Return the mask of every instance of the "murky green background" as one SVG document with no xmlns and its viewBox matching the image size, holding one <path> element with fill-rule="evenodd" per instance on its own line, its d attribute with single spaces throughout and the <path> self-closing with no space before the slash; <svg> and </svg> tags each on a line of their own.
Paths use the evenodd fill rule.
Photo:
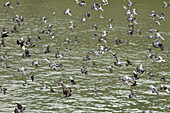
<svg viewBox="0 0 170 113">
<path fill-rule="evenodd" d="M 125 16 L 125 10 L 123 10 L 122 6 L 128 4 L 118 0 L 109 0 L 110 4 L 104 7 L 104 12 L 102 12 L 91 10 L 91 6 L 94 0 L 86 0 L 87 5 L 83 7 L 76 5 L 74 0 L 45 0 L 42 2 L 39 0 L 19 0 L 21 7 L 16 8 L 16 1 L 11 0 L 14 11 L 2 5 L 8 1 L 6 0 L 0 0 L 0 30 L 5 27 L 10 31 L 16 23 L 12 19 L 16 13 L 25 18 L 25 24 L 18 27 L 19 34 L 13 34 L 9 33 L 9 37 L 4 37 L 6 47 L 0 49 L 0 55 L 4 55 L 5 51 L 8 51 L 9 59 L 8 58 L 10 68 L 4 70 L 5 58 L 0 67 L 0 85 L 7 88 L 6 96 L 0 93 L 0 113 L 12 113 L 17 103 L 19 103 L 26 107 L 25 113 L 67 113 L 90 112 L 95 112 L 99 113 L 108 112 L 143 112 L 143 110 L 150 110 L 153 112 L 161 113 L 170 112 L 169 109 L 165 109 L 165 105 L 170 105 L 170 95 L 165 91 L 160 90 L 160 85 L 163 84 L 170 88 L 170 66 L 169 57 L 165 56 L 170 48 L 170 7 L 164 8 L 162 0 L 136 0 L 136 4 L 131 8 L 136 8 L 138 11 L 137 19 L 138 25 L 135 25 L 135 29 L 142 29 L 142 36 L 138 36 L 134 37 L 126 35 L 128 28 L 127 16 Z M 112 51 L 116 52 L 120 59 L 124 61 L 128 59 L 134 64 L 131 66 L 124 66 L 120 67 L 113 66 L 113 73 L 109 72 L 106 67 L 114 64 L 115 59 L 113 59 L 112 54 L 107 52 L 103 55 L 96 56 L 93 54 L 90 56 L 91 60 L 86 62 L 82 60 L 90 50 L 97 52 L 100 47 L 105 45 L 103 43 L 99 43 L 97 38 L 94 38 L 92 34 L 95 33 L 100 34 L 103 30 L 107 30 L 108 34 L 106 37 L 108 44 Z M 141 77 L 137 81 L 138 86 L 128 86 L 124 84 L 119 80 L 120 76 L 125 75 L 133 76 L 132 71 L 137 69 L 135 68 L 141 64 L 143 64 L 144 68 L 148 68 L 156 77 L 153 79 L 149 79 L 149 76 L 145 74 L 139 75 Z M 153 40 L 146 38 L 149 36 L 148 29 L 150 23 L 154 29 L 158 29 L 165 39 L 166 40 L 161 42 L 165 45 L 165 52 L 153 47 L 152 44 Z M 29 49 L 31 56 L 32 57 L 24 59 L 20 56 L 25 52 L 16 44 L 16 40 L 23 37 L 26 42 L 28 36 L 30 36 L 36 46 Z M 165 13 L 166 22 L 161 22 L 160 26 L 154 23 L 157 20 L 150 20 L 149 15 L 153 9 L 158 13 L 162 12 Z M 66 86 L 72 88 L 72 96 L 68 98 L 60 99 L 62 92 L 62 88 L 58 83 L 61 76 Z M 156 52 L 166 60 L 166 62 L 154 62 L 145 56 L 151 52 L 145 50 L 147 47 L 151 47 L 154 55 Z M 61 63 L 65 66 L 57 72 L 51 69 L 50 68 L 48 63 L 41 61 L 46 58 L 53 60 L 57 63 Z M 47 34 L 43 35 L 38 33 L 41 29 L 45 29 L 49 24 L 53 24 L 54 28 L 55 38 L 53 39 Z M 47 84 L 45 85 L 54 87 L 55 93 L 50 93 L 50 89 L 40 90 L 42 80 Z M 116 45 L 113 40 L 119 37 L 124 42 L 125 40 L 129 40 L 131 44 Z M 71 39 L 71 52 L 64 52 L 68 42 L 64 42 L 66 37 Z M 149 85 L 154 85 L 158 87 L 159 95 L 152 93 L 148 88 Z M 64 55 L 64 57 L 60 59 L 55 59 L 56 48 L 59 48 Z M 81 23 L 81 20 L 89 10 L 91 14 L 91 18 L 87 20 L 86 24 Z M 84 62 L 90 75 L 86 76 L 80 72 L 80 70 Z M 73 33 L 68 29 L 70 21 L 74 21 L 75 29 Z M 17 68 L 22 67 L 23 65 L 26 69 L 26 75 L 17 72 Z M 133 89 L 137 97 L 133 99 L 129 99 L 130 89 Z M 96 84 L 99 90 L 99 98 L 92 91 L 95 84 Z M 110 17 L 114 19 L 113 29 L 108 30 Z M 39 68 L 36 69 L 31 63 L 35 60 L 40 61 Z M 72 17 L 63 14 L 68 7 L 72 12 Z M 44 54 L 47 45 L 50 45 L 51 54 Z M 75 79 L 76 84 L 71 86 L 69 78 L 71 76 Z M 80 43 L 74 45 L 75 36 L 78 36 Z M 33 83 L 28 76 L 35 74 L 35 80 Z M 45 16 L 47 17 L 47 23 L 43 22 L 39 19 Z M 36 42 L 37 34 L 42 38 L 42 42 Z M 92 61 L 96 61 L 97 67 L 91 67 Z M 97 31 L 91 26 L 98 23 L 98 29 Z M 29 85 L 23 88 L 23 84 L 26 79 Z M 166 82 L 164 83 L 159 79 L 162 77 L 166 77 Z M 103 13 L 104 19 L 99 19 L 99 13 Z M 7 15 L 2 14 L 3 10 L 8 10 Z M 96 0 L 96 2 L 101 3 L 101 0 Z"/>
</svg>

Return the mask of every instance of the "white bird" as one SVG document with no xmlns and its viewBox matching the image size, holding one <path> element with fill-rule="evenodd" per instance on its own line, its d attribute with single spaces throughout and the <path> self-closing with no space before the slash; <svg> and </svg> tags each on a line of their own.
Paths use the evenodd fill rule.
<svg viewBox="0 0 170 113">
<path fill-rule="evenodd" d="M 86 23 L 86 18 L 83 18 L 82 21 L 84 23 Z"/>
<path fill-rule="evenodd" d="M 101 13 L 99 18 L 102 18 L 100 19 L 104 18 Z"/>
<path fill-rule="evenodd" d="M 67 8 L 67 10 L 63 13 L 66 15 L 72 16 L 71 12 L 69 8 Z"/>
<path fill-rule="evenodd" d="M 109 23 L 109 28 L 107 29 L 112 29 L 113 28 L 111 23 L 110 25 Z"/>
<path fill-rule="evenodd" d="M 128 15 L 132 14 L 131 13 L 130 9 L 129 11 L 128 9 L 126 13 L 124 14 Z"/>
<path fill-rule="evenodd" d="M 163 2 L 164 6 L 162 7 L 165 8 L 169 6 L 170 6 L 170 4 L 167 4 L 164 0 Z"/>
<path fill-rule="evenodd" d="M 162 58 L 164 57 L 159 56 L 158 59 L 159 60 L 155 62 L 164 62 L 166 61 Z"/>
<path fill-rule="evenodd" d="M 79 1 L 77 0 L 75 0 L 76 4 L 79 4 Z"/>
<path fill-rule="evenodd" d="M 165 40 L 159 32 L 157 30 L 156 35 L 155 37 L 157 38 L 161 38 L 159 39 Z"/>
<path fill-rule="evenodd" d="M 123 9 L 126 10 L 128 8 L 125 6 L 123 6 Z"/>
<path fill-rule="evenodd" d="M 154 22 L 159 25 L 161 25 L 159 21 Z"/>
</svg>

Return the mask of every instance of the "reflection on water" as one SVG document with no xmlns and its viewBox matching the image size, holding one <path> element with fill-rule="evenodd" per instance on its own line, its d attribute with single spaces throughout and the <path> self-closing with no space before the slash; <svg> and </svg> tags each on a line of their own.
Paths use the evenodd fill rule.
<svg viewBox="0 0 170 113">
<path fill-rule="evenodd" d="M 3 68 L 6 62 L 4 57 L 0 69 L 1 77 L 0 82 L 0 86 L 7 89 L 6 95 L 0 92 L 0 112 L 13 112 L 18 102 L 26 108 L 25 112 L 30 113 L 51 112 L 71 112 L 75 113 L 80 112 L 140 112 L 144 110 L 150 110 L 154 112 L 164 113 L 170 111 L 164 107 L 169 104 L 169 93 L 160 89 L 161 84 L 167 86 L 168 90 L 170 88 L 169 67 L 170 69 L 169 57 L 166 56 L 168 49 L 170 49 L 169 42 L 169 29 L 170 21 L 169 7 L 164 9 L 161 7 L 162 1 L 156 1 L 152 0 L 136 1 L 137 2 L 134 6 L 138 11 L 137 20 L 139 24 L 134 27 L 142 29 L 142 35 L 133 37 L 126 35 L 128 29 L 127 16 L 124 16 L 125 12 L 122 8 L 122 5 L 128 4 L 121 1 L 115 1 L 109 0 L 110 4 L 104 7 L 105 12 L 100 12 L 106 18 L 102 19 L 99 18 L 99 11 L 91 10 L 92 1 L 86 0 L 87 4 L 86 6 L 81 7 L 71 0 L 65 0 L 61 2 L 60 0 L 44 0 L 44 2 L 36 1 L 20 1 L 21 7 L 15 7 L 15 1 L 11 1 L 14 8 L 14 11 L 1 5 L 7 2 L 6 0 L 1 0 L 0 10 L 8 10 L 7 15 L 0 13 L 0 28 L 6 27 L 10 32 L 17 23 L 12 20 L 16 13 L 23 16 L 25 18 L 24 23 L 17 27 L 19 34 L 15 34 L 9 33 L 9 37 L 5 37 L 4 39 L 6 47 L 1 47 L 0 55 L 3 56 L 6 50 L 9 56 L 8 61 L 10 68 Z M 111 52 L 107 52 L 103 55 L 97 54 L 101 46 L 105 44 L 98 41 L 100 34 L 104 29 L 108 31 L 106 38 L 108 47 L 110 47 L 112 52 L 115 52 L 121 61 L 131 60 L 132 64 L 133 65 L 118 67 L 113 64 L 116 61 Z M 133 77 L 133 71 L 141 64 L 143 64 L 144 69 L 148 68 L 148 70 L 152 72 L 155 78 L 151 80 L 148 74 L 138 74 L 137 86 L 128 86 L 118 79 L 123 75 L 128 75 L 129 77 Z M 154 29 L 159 29 L 166 41 L 162 41 L 165 47 L 165 52 L 153 47 L 152 44 L 153 40 L 146 38 L 149 36 L 148 32 L 149 24 L 152 24 Z M 35 47 L 29 48 L 29 50 L 31 57 L 22 58 L 23 50 L 16 44 L 16 40 L 23 38 L 25 42 L 28 36 L 32 38 Z M 150 20 L 148 16 L 153 9 L 158 12 L 164 12 L 165 14 L 166 21 L 161 23 L 161 26 L 155 25 L 154 20 Z M 147 47 L 151 47 L 153 54 L 157 53 L 164 58 L 166 62 L 154 62 L 145 56 L 151 52 L 146 50 Z M 66 87 L 72 89 L 72 96 L 61 99 L 62 93 L 63 95 L 62 88 L 58 83 L 61 76 Z M 49 24 L 54 25 L 52 32 L 56 35 L 53 40 L 49 34 L 43 34 L 39 33 L 42 29 L 46 30 Z M 58 68 L 57 66 L 58 72 L 48 66 L 51 64 L 42 60 L 47 58 L 51 61 L 55 61 L 56 64 L 62 63 L 64 67 Z M 160 95 L 157 95 L 147 88 L 151 85 L 155 85 L 158 89 Z M 87 23 L 83 24 L 81 21 L 84 16 L 89 10 L 92 17 L 87 19 Z M 65 53 L 68 43 L 64 41 L 67 37 L 71 40 L 70 45 L 71 51 Z M 69 7 L 72 12 L 72 17 L 64 15 L 63 12 Z M 88 76 L 81 73 L 81 69 L 85 63 L 88 72 Z M 25 67 L 26 75 L 22 74 L 16 70 L 22 66 Z M 73 33 L 69 28 L 70 21 L 74 21 L 75 28 Z M 109 30 L 109 24 L 108 19 L 114 18 L 113 28 Z M 57 47 L 63 55 L 63 57 L 58 59 L 55 56 L 57 52 Z M 129 99 L 129 95 L 132 88 L 137 98 Z M 118 45 L 113 41 L 118 37 L 122 40 L 123 44 Z M 82 61 L 89 51 L 91 52 L 89 61 Z M 38 69 L 32 65 L 32 61 L 39 61 Z M 46 48 L 49 44 L 51 53 L 46 54 L 44 53 Z M 95 85 L 97 85 L 99 96 L 97 96 L 93 90 Z M 47 17 L 47 23 L 45 23 L 39 19 L 45 16 Z M 70 84 L 70 76 L 74 78 L 76 84 Z M 42 84 L 43 80 L 48 88 L 41 90 Z M 113 66 L 113 71 L 111 72 L 105 68 L 109 66 Z M 91 26 L 98 23 L 98 29 L 97 31 Z M 92 67 L 92 61 L 96 61 L 97 67 Z M 166 81 L 165 83 L 160 80 L 161 77 L 166 77 Z M 52 86 L 55 92 L 50 94 L 50 86 Z M 41 37 L 42 41 L 36 41 L 38 34 Z M 35 80 L 31 81 L 30 75 L 35 75 Z M 79 43 L 75 43 L 75 36 L 78 36 Z M 29 85 L 23 86 L 25 79 Z M 93 37 L 94 32 L 98 35 L 98 38 Z M 129 40 L 129 45 L 123 43 L 127 40 Z M 152 9 L 149 5 L 153 3 Z"/>
</svg>

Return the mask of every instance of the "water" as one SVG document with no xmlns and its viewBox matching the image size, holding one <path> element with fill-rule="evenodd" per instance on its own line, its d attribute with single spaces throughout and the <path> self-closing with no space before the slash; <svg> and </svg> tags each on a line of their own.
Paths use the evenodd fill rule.
<svg viewBox="0 0 170 113">
<path fill-rule="evenodd" d="M 165 55 L 168 53 L 170 38 L 169 40 L 170 34 L 169 28 L 170 24 L 170 16 L 169 7 L 162 9 L 163 5 L 162 1 L 149 0 L 138 0 L 134 6 L 138 11 L 137 19 L 138 25 L 135 25 L 135 29 L 141 28 L 143 35 L 134 37 L 126 35 L 128 28 L 127 16 L 125 16 L 125 10 L 122 9 L 122 6 L 128 4 L 118 0 L 109 0 L 110 4 L 104 7 L 104 12 L 100 12 L 104 16 L 104 20 L 99 18 L 99 12 L 90 9 L 93 2 L 94 1 L 86 0 L 87 4 L 86 6 L 81 7 L 75 4 L 74 0 L 45 0 L 42 2 L 39 0 L 23 1 L 19 1 L 22 6 L 17 8 L 15 1 L 11 1 L 14 8 L 14 11 L 2 5 L 8 1 L 4 0 L 1 0 L 0 5 L 0 11 L 8 10 L 7 15 L 0 13 L 0 25 L 1 31 L 4 26 L 10 31 L 16 23 L 12 19 L 16 13 L 23 16 L 25 19 L 25 24 L 18 27 L 19 34 L 15 34 L 9 33 L 9 37 L 5 37 L 4 39 L 6 46 L 1 48 L 0 55 L 4 55 L 5 51 L 8 51 L 9 56 L 8 61 L 10 68 L 6 69 L 3 68 L 6 60 L 2 61 L 2 65 L 0 69 L 1 76 L 0 81 L 0 86 L 8 88 L 6 95 L 0 92 L 0 112 L 5 113 L 13 112 L 18 102 L 26 108 L 25 113 L 43 113 L 47 112 L 50 113 L 57 112 L 61 113 L 70 112 L 74 113 L 81 112 L 111 112 L 142 112 L 145 110 L 149 110 L 161 113 L 170 112 L 169 109 L 165 109 L 165 106 L 170 104 L 169 100 L 170 96 L 166 91 L 160 90 L 160 85 L 163 84 L 170 88 L 169 80 L 170 82 L 170 65 L 169 58 Z M 92 34 L 95 33 L 100 34 L 103 30 L 107 30 L 108 32 L 106 39 L 111 50 L 116 53 L 122 61 L 129 59 L 134 65 L 126 67 L 128 66 L 117 67 L 113 64 L 115 60 L 113 58 L 111 53 L 107 52 L 103 55 L 96 56 L 95 54 L 90 54 L 90 61 L 83 61 L 83 57 L 85 57 L 89 51 L 97 52 L 100 47 L 105 45 L 98 42 L 98 38 L 94 38 Z M 143 64 L 144 68 L 148 68 L 156 77 L 153 79 L 149 79 L 149 76 L 145 74 L 139 75 L 140 79 L 137 80 L 137 86 L 128 86 L 119 80 L 120 76 L 125 75 L 133 76 L 133 72 L 139 64 Z M 148 29 L 150 23 L 154 29 L 158 29 L 165 39 L 166 40 L 161 42 L 165 45 L 165 51 L 162 51 L 153 47 L 152 44 L 153 40 L 146 38 L 149 36 Z M 20 56 L 25 52 L 15 42 L 22 37 L 23 37 L 26 42 L 28 36 L 30 36 L 36 46 L 29 49 L 31 57 L 24 59 Z M 165 13 L 166 22 L 161 22 L 160 26 L 155 24 L 155 20 L 150 20 L 148 15 L 150 14 L 153 9 L 158 13 L 162 12 Z M 62 88 L 58 84 L 60 77 L 62 77 L 65 85 L 72 88 L 72 96 L 63 99 L 59 98 L 62 94 Z M 154 62 L 145 56 L 151 52 L 144 50 L 148 47 L 151 47 L 153 54 L 157 53 L 164 58 L 166 62 Z M 44 58 L 49 58 L 51 62 L 53 60 L 57 63 L 61 63 L 65 66 L 62 68 L 58 68 L 58 72 L 51 70 L 48 62 L 42 62 Z M 48 34 L 39 34 L 39 31 L 44 28 L 46 31 L 48 24 L 54 24 L 53 31 L 55 33 L 55 37 L 53 40 Z M 113 40 L 118 37 L 123 41 L 128 40 L 130 41 L 129 45 L 123 44 L 117 46 Z M 63 42 L 67 37 L 71 39 L 71 52 L 64 52 L 68 42 Z M 64 57 L 60 59 L 55 59 L 56 48 L 59 48 L 64 55 Z M 86 24 L 81 23 L 81 20 L 89 10 L 91 14 L 91 18 L 87 20 Z M 155 85 L 158 89 L 159 95 L 152 93 L 148 88 L 149 85 Z M 88 72 L 88 76 L 83 75 L 80 70 L 83 65 L 85 62 Z M 75 28 L 74 32 L 72 32 L 68 29 L 70 20 L 74 22 Z M 23 65 L 26 69 L 26 75 L 17 72 L 17 68 L 22 67 Z M 72 12 L 72 17 L 62 14 L 68 7 Z M 38 69 L 31 65 L 33 60 L 38 60 L 40 63 Z M 132 88 L 136 95 L 135 99 L 129 99 L 130 90 Z M 110 18 L 114 18 L 113 29 L 108 30 Z M 99 90 L 99 97 L 92 91 L 96 83 Z M 44 80 L 48 88 L 41 90 L 40 89 L 42 81 Z M 71 76 L 75 79 L 76 84 L 71 86 L 69 78 Z M 113 73 L 109 72 L 105 67 L 113 65 Z M 50 54 L 44 54 L 44 53 L 48 44 L 50 47 Z M 75 35 L 79 38 L 80 43 L 74 44 Z M 45 16 L 47 17 L 47 23 L 43 22 L 39 19 Z M 96 22 L 99 26 L 97 31 L 92 27 Z M 97 67 L 91 67 L 92 61 L 96 61 Z M 35 75 L 35 81 L 31 82 L 30 75 Z M 166 82 L 164 83 L 159 79 L 162 77 L 166 77 Z M 38 34 L 42 39 L 39 43 L 36 40 Z M 50 86 L 54 88 L 55 93 L 50 93 Z M 26 79 L 29 85 L 24 87 L 23 84 Z M 99 0 L 95 2 L 102 3 Z"/>
</svg>

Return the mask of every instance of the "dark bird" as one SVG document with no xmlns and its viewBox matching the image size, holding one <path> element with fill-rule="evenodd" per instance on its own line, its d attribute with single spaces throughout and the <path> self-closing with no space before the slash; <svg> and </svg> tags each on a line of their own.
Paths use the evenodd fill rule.
<svg viewBox="0 0 170 113">
<path fill-rule="evenodd" d="M 160 42 L 162 41 L 156 40 L 152 43 L 155 48 L 159 48 L 163 51 L 164 51 L 164 47 L 162 43 Z"/>
<path fill-rule="evenodd" d="M 113 66 L 107 66 L 106 69 L 110 71 L 111 74 L 113 71 Z"/>
<path fill-rule="evenodd" d="M 159 78 L 164 82 L 166 82 L 166 78 L 164 77 Z"/>
<path fill-rule="evenodd" d="M 35 40 L 37 41 L 41 41 L 41 37 L 40 36 L 36 36 L 39 37 Z"/>
<path fill-rule="evenodd" d="M 75 84 L 76 83 L 72 77 L 70 75 L 70 82 L 71 84 Z"/>
<path fill-rule="evenodd" d="M 39 62 L 37 61 L 33 61 L 32 63 L 33 67 L 35 64 L 36 68 L 38 68 Z"/>
<path fill-rule="evenodd" d="M 15 7 L 17 7 L 21 6 L 19 2 L 17 0 L 17 6 Z"/>
<path fill-rule="evenodd" d="M 120 67 L 121 67 L 124 62 L 121 62 L 118 56 L 116 55 L 115 54 L 116 62 L 114 62 L 115 66 Z"/>
<path fill-rule="evenodd" d="M 23 85 L 24 86 L 28 86 L 28 83 L 25 79 L 24 83 L 25 82 Z"/>
<path fill-rule="evenodd" d="M 133 71 L 134 77 L 134 79 L 139 79 L 139 78 L 136 71 Z"/>
<path fill-rule="evenodd" d="M 129 94 L 129 98 L 135 98 L 136 96 L 133 91 L 134 90 L 131 90 L 131 94 Z"/>
<path fill-rule="evenodd" d="M 55 92 L 53 88 L 52 87 L 51 85 L 50 88 L 50 92 L 53 93 Z"/>
<path fill-rule="evenodd" d="M 99 96 L 97 86 L 95 84 L 93 91 L 94 92 L 96 93 L 96 96 Z"/>
<path fill-rule="evenodd" d="M 19 33 L 15 24 L 13 30 L 11 30 L 11 33 Z"/>
<path fill-rule="evenodd" d="M 60 51 L 57 47 L 57 54 L 54 56 L 58 59 L 63 57 L 63 53 L 62 55 Z"/>
<path fill-rule="evenodd" d="M 90 60 L 90 52 L 86 53 L 88 54 L 83 58 L 83 61 L 87 61 Z"/>
<path fill-rule="evenodd" d="M 40 88 L 41 90 L 46 89 L 48 88 L 45 83 L 46 82 L 42 81 L 42 87 Z"/>
<path fill-rule="evenodd" d="M 57 84 L 63 84 L 63 81 L 61 76 L 60 78 L 60 82 Z"/>
<path fill-rule="evenodd" d="M 144 73 L 144 69 L 142 65 L 142 63 L 140 66 L 136 68 L 137 72 L 140 72 L 138 73 L 142 74 Z"/>
<path fill-rule="evenodd" d="M 75 37 L 75 42 L 73 43 L 79 43 L 78 37 L 76 35 Z"/>
<path fill-rule="evenodd" d="M 23 112 L 26 108 L 21 105 L 22 104 L 17 103 L 17 107 L 19 111 L 19 112 Z"/>
<path fill-rule="evenodd" d="M 61 98 L 70 97 L 71 96 L 71 92 L 72 92 L 71 88 L 67 89 L 63 83 L 61 83 L 62 88 L 63 92 L 63 96 L 61 96 Z"/>
<path fill-rule="evenodd" d="M 1 88 L 1 93 L 2 91 L 5 96 L 7 89 L 8 88 Z"/>
<path fill-rule="evenodd" d="M 86 75 L 88 75 L 88 72 L 86 67 L 84 63 L 82 69 L 81 67 L 81 72 L 85 74 Z"/>
<path fill-rule="evenodd" d="M 45 54 L 50 53 L 51 52 L 49 48 L 49 44 L 46 49 Z"/>
<path fill-rule="evenodd" d="M 97 24 L 94 25 L 92 27 L 96 28 L 94 29 L 97 30 Z"/>
<path fill-rule="evenodd" d="M 34 75 L 30 75 L 29 77 L 30 77 L 33 82 L 34 80 Z"/>
<path fill-rule="evenodd" d="M 43 17 L 40 19 L 46 23 L 47 21 L 47 17 Z"/>
<path fill-rule="evenodd" d="M 25 53 L 21 56 L 25 59 L 26 57 L 30 57 L 31 55 L 30 56 L 29 51 L 26 47 L 25 49 Z"/>
<path fill-rule="evenodd" d="M 67 52 L 71 51 L 70 46 L 68 43 L 66 50 L 65 48 L 65 52 Z"/>
<path fill-rule="evenodd" d="M 169 91 L 167 87 L 168 86 L 162 85 L 161 85 L 160 89 L 163 90 L 164 90 L 169 93 Z"/>
<path fill-rule="evenodd" d="M 9 36 L 8 33 L 9 33 L 6 28 L 3 27 L 3 31 L 1 33 L 1 38 L 8 37 Z"/>
<path fill-rule="evenodd" d="M 126 62 L 126 66 L 132 65 L 132 63 L 128 60 L 126 60 L 127 64 Z"/>
<path fill-rule="evenodd" d="M 19 108 L 15 108 L 14 113 L 22 113 L 17 109 Z"/>
<path fill-rule="evenodd" d="M 10 68 L 10 66 L 8 64 L 8 59 L 6 57 L 6 62 L 4 68 L 7 69 L 5 68 Z"/>
<path fill-rule="evenodd" d="M 97 65 L 94 60 L 93 62 L 92 60 L 92 67 L 96 67 Z"/>
</svg>

